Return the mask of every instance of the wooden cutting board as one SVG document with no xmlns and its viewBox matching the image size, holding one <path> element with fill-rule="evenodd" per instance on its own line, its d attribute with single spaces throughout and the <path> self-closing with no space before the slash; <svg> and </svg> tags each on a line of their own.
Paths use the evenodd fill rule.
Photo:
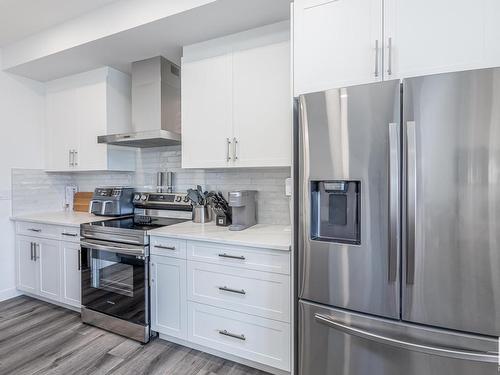
<svg viewBox="0 0 500 375">
<path fill-rule="evenodd" d="M 75 195 L 74 199 L 73 210 L 75 211 L 84 212 L 88 212 L 89 208 L 90 200 L 92 199 L 93 193 L 94 192 L 77 192 Z"/>
</svg>

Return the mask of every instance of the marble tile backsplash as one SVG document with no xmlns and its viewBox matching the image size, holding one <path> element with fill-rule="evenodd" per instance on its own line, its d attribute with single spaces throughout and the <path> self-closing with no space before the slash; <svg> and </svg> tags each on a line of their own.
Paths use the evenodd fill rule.
<svg viewBox="0 0 500 375">
<path fill-rule="evenodd" d="M 214 190 L 221 191 L 226 194 L 231 190 L 244 189 L 258 190 L 258 222 L 266 224 L 290 224 L 289 205 L 289 199 L 285 195 L 285 179 L 290 177 L 290 168 L 284 167 L 277 168 L 199 169 L 182 169 L 180 146 L 162 148 L 142 149 L 137 151 L 137 161 L 136 172 L 132 173 L 116 172 L 95 172 L 49 173 L 40 170 L 12 169 L 12 202 L 14 216 L 25 213 L 62 209 L 64 200 L 64 187 L 69 184 L 76 184 L 80 191 L 92 191 L 96 186 L 109 185 L 123 185 L 132 186 L 138 190 L 151 191 L 156 190 L 156 172 L 161 171 L 169 171 L 174 172 L 174 190 L 183 192 L 192 187 L 199 184 L 206 190 Z"/>
</svg>

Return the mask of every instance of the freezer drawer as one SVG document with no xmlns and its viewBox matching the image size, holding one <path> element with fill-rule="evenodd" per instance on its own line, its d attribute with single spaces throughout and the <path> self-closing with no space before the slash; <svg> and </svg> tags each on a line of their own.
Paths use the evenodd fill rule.
<svg viewBox="0 0 500 375">
<path fill-rule="evenodd" d="M 446 375 L 483 375 L 497 373 L 498 362 L 497 347 L 498 343 L 497 339 L 469 335 L 411 325 L 325 307 L 307 302 L 299 301 L 299 375 Z"/>
</svg>

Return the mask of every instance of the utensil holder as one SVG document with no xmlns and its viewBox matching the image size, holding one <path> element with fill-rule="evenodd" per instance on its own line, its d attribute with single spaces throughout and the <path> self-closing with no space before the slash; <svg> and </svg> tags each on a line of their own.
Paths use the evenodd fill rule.
<svg viewBox="0 0 500 375">
<path fill-rule="evenodd" d="M 211 207 L 207 206 L 199 205 L 200 206 L 195 206 L 193 207 L 192 216 L 192 221 L 195 223 L 207 223 L 211 221 L 212 219 L 212 211 Z"/>
</svg>

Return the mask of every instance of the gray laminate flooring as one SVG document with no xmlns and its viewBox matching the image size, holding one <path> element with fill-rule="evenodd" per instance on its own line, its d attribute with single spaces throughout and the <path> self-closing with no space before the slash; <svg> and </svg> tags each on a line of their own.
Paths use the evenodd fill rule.
<svg viewBox="0 0 500 375">
<path fill-rule="evenodd" d="M 24 296 L 0 302 L 0 374 L 58 374 L 62 375 L 85 374 L 129 374 L 222 375 L 265 375 L 266 373 L 188 348 L 158 339 L 144 345 L 100 329 L 83 324 L 78 313 Z"/>
</svg>

